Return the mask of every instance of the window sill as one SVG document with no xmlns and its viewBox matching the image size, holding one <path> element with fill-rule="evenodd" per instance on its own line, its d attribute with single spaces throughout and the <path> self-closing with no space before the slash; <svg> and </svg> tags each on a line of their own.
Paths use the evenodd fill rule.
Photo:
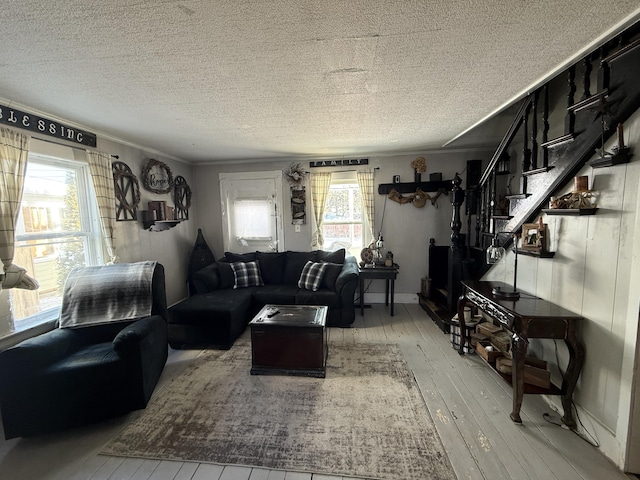
<svg viewBox="0 0 640 480">
<path fill-rule="evenodd" d="M 21 342 L 22 341 L 50 331 L 56 328 L 57 317 L 35 325 L 26 325 L 18 328 L 4 335 L 0 336 L 0 352 Z"/>
</svg>

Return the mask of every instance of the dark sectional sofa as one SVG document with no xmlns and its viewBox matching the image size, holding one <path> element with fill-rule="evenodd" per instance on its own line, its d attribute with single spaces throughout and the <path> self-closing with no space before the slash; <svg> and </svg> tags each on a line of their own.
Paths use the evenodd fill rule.
<svg viewBox="0 0 640 480">
<path fill-rule="evenodd" d="M 168 325 L 169 333 L 169 342 L 172 348 L 194 348 L 201 347 L 230 348 L 237 337 L 243 332 L 254 315 L 266 304 L 297 305 L 328 305 L 327 326 L 349 327 L 355 319 L 354 294 L 358 284 L 358 266 L 354 256 L 345 256 L 345 249 L 332 252 L 319 250 L 308 252 L 255 252 L 243 254 L 226 253 L 223 258 L 195 273 L 191 282 L 194 293 L 188 298 L 170 308 Z M 317 290 L 298 286 L 306 262 L 327 263 Z M 259 271 L 259 278 L 255 277 L 256 264 Z"/>
</svg>

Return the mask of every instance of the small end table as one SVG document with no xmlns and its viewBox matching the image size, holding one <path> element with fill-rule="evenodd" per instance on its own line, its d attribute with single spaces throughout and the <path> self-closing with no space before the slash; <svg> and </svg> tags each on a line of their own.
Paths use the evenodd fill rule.
<svg viewBox="0 0 640 480">
<path fill-rule="evenodd" d="M 382 279 L 386 281 L 385 296 L 385 305 L 390 306 L 390 315 L 394 316 L 394 293 L 395 285 L 394 285 L 399 269 L 399 265 L 394 263 L 393 266 L 389 267 L 382 265 L 377 265 L 373 264 L 362 267 L 359 267 L 359 280 L 360 302 L 361 315 L 364 315 L 364 280 Z"/>
</svg>

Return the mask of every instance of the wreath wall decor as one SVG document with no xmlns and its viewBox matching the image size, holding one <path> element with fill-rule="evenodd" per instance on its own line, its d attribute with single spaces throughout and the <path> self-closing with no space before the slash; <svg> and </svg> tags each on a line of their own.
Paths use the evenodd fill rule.
<svg viewBox="0 0 640 480">
<path fill-rule="evenodd" d="M 116 221 L 128 221 L 137 220 L 137 207 L 140 201 L 140 192 L 138 180 L 129 167 L 124 162 L 116 161 L 112 163 L 112 168 L 116 201 Z"/>
<path fill-rule="evenodd" d="M 175 220 L 189 220 L 189 209 L 191 205 L 191 198 L 192 192 L 184 177 L 180 176 L 175 177 L 174 195 L 175 215 Z"/>
<path fill-rule="evenodd" d="M 417 188 L 415 193 L 405 196 L 404 196 L 395 189 L 390 189 L 388 196 L 389 199 L 398 203 L 403 204 L 411 203 L 415 208 L 423 208 L 426 204 L 428 199 L 434 207 L 438 208 L 437 201 L 441 194 L 448 195 L 448 191 L 443 189 L 439 189 L 436 195 L 432 196 L 418 188 Z"/>
<path fill-rule="evenodd" d="M 283 175 L 291 187 L 296 188 L 300 188 L 304 180 L 305 176 L 307 172 L 305 171 L 300 163 L 293 163 L 283 171 Z"/>
<path fill-rule="evenodd" d="M 142 180 L 144 188 L 156 194 L 161 194 L 170 193 L 174 186 L 174 181 L 172 173 L 169 167 L 164 163 L 155 159 L 149 159 L 142 168 Z"/>
</svg>

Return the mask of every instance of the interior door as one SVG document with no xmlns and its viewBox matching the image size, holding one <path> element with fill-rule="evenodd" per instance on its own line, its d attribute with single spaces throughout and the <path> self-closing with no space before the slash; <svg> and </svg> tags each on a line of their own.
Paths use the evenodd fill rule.
<svg viewBox="0 0 640 480">
<path fill-rule="evenodd" d="M 223 225 L 223 243 L 225 251 L 237 253 L 260 251 L 278 251 L 284 239 L 283 234 L 281 209 L 282 201 L 282 171 L 269 171 L 267 172 L 235 173 L 223 173 L 219 174 Z"/>
</svg>

